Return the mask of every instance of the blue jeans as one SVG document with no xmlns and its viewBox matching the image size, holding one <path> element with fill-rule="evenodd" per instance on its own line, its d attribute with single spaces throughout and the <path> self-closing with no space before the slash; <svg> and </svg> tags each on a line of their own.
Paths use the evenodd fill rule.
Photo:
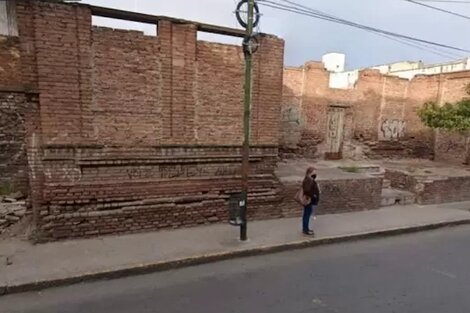
<svg viewBox="0 0 470 313">
<path fill-rule="evenodd" d="M 302 223 L 303 232 L 306 232 L 310 230 L 309 225 L 310 217 L 316 213 L 317 205 L 313 205 L 311 202 L 310 204 L 304 207 L 304 209 Z"/>
</svg>

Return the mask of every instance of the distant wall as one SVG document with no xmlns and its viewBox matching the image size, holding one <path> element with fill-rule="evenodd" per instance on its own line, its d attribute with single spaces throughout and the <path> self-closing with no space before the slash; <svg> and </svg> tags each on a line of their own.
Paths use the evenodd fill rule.
<svg viewBox="0 0 470 313">
<path fill-rule="evenodd" d="M 437 159 L 459 162 L 465 158 L 462 148 L 462 138 L 453 134 L 454 139 L 438 135 L 436 141 L 433 131 L 424 126 L 415 111 L 428 101 L 435 101 L 442 104 L 448 101 L 456 101 L 465 97 L 465 87 L 470 81 L 470 71 L 427 76 L 418 76 L 411 80 L 380 74 L 379 70 L 364 70 L 359 72 L 357 80 L 352 89 L 340 89 L 330 88 L 332 75 L 336 77 L 337 73 L 328 73 L 320 62 L 309 62 L 299 68 L 288 68 L 284 69 L 283 112 L 295 112 L 295 118 L 290 115 L 282 115 L 282 131 L 281 150 L 291 155 L 296 154 L 321 157 L 328 148 L 326 147 L 328 112 L 329 106 L 340 105 L 345 107 L 346 121 L 344 125 L 344 144 L 345 150 L 352 141 L 360 141 L 371 155 L 383 157 L 392 156 L 433 158 L 435 153 Z M 446 150 L 449 144 L 460 146 L 453 155 Z M 303 123 L 293 123 L 292 120 L 299 120 Z"/>
<path fill-rule="evenodd" d="M 319 180 L 322 193 L 320 202 L 317 213 L 320 214 L 332 214 L 349 212 L 353 212 L 378 209 L 380 207 L 382 187 L 382 179 L 377 177 L 370 177 L 372 178 L 350 179 Z M 303 208 L 299 204 L 295 202 L 293 195 L 297 192 L 300 187 L 300 183 L 287 182 L 282 184 L 280 196 L 279 206 L 284 217 L 301 216 Z"/>
</svg>

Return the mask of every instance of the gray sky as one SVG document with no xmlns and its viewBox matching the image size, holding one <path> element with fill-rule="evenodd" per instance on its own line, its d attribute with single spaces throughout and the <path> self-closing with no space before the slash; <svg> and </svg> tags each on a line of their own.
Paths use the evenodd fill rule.
<svg viewBox="0 0 470 313">
<path fill-rule="evenodd" d="M 341 52 L 346 54 L 347 68 L 355 68 L 393 62 L 403 60 L 421 60 L 427 63 L 443 62 L 451 59 L 398 43 L 382 37 L 360 30 L 287 12 L 260 6 L 262 13 L 260 31 L 277 35 L 285 39 L 286 43 L 285 60 L 286 65 L 300 65 L 309 60 L 319 60 L 325 52 Z M 400 0 L 294 0 L 295 2 L 356 22 L 419 38 L 442 43 L 470 50 L 470 20 L 435 11 Z M 233 13 L 237 0 L 84 0 L 81 2 L 158 15 L 165 15 L 232 27 L 238 27 Z M 94 18 L 94 24 L 114 27 L 139 29 L 149 33 L 154 29 L 150 26 L 100 18 Z M 441 3 L 427 2 L 429 4 L 470 16 L 470 4 Z M 208 34 L 200 34 L 199 39 L 233 42 L 230 38 Z M 458 53 L 462 58 L 467 55 Z"/>
</svg>

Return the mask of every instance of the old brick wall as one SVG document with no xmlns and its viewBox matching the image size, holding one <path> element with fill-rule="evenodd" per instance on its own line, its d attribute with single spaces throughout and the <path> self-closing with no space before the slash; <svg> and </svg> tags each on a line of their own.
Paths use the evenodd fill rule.
<svg viewBox="0 0 470 313">
<path fill-rule="evenodd" d="M 28 178 L 26 148 L 26 132 L 25 119 L 27 111 L 29 108 L 28 98 L 24 91 L 22 83 L 20 52 L 20 41 L 18 37 L 14 36 L 0 36 L 0 192 L 7 192 L 19 190 L 26 194 L 28 191 Z"/>
<path fill-rule="evenodd" d="M 346 124 L 352 124 L 352 116 L 349 108 L 358 94 L 352 95 L 343 90 L 335 90 L 328 88 L 329 80 L 329 74 L 323 69 L 323 65 L 318 62 L 309 62 L 300 68 L 289 68 L 284 71 L 284 80 L 281 121 L 282 125 L 282 130 L 280 146 L 281 151 L 284 156 L 289 156 L 302 155 L 308 157 L 314 157 L 323 154 L 325 149 L 328 114 L 329 107 L 333 105 L 340 105 L 345 107 L 347 117 L 351 118 L 351 121 Z M 347 139 L 352 136 L 352 131 L 347 131 L 345 135 Z"/>
<path fill-rule="evenodd" d="M 282 131 L 281 132 L 279 141 L 281 153 L 286 155 L 290 154 L 294 154 L 302 135 L 303 128 L 305 127 L 305 120 L 302 116 L 301 106 L 303 77 L 304 71 L 302 68 L 285 68 L 284 71 L 282 99 L 281 126 Z"/>
<path fill-rule="evenodd" d="M 90 126 L 87 129 L 89 140 L 94 143 L 106 145 L 126 145 L 130 146 L 147 145 L 156 145 L 163 140 L 163 128 L 168 122 L 162 111 L 162 86 L 160 82 L 159 45 L 157 39 L 151 36 L 144 36 L 141 32 L 120 30 L 98 27 L 93 27 L 92 32 L 92 91 L 92 101 L 89 105 L 89 110 L 91 114 L 83 117 Z"/>
<path fill-rule="evenodd" d="M 380 205 L 382 188 L 382 179 L 377 177 L 371 177 L 372 178 L 351 179 L 319 180 L 319 184 L 321 189 L 321 199 L 317 213 L 320 214 L 330 214 L 379 209 Z M 300 187 L 300 183 L 284 183 L 282 186 L 281 197 L 279 205 L 281 209 L 282 216 L 287 217 L 291 217 L 300 216 L 302 212 L 302 208 L 293 198 L 297 191 Z"/>
<path fill-rule="evenodd" d="M 195 82 L 196 86 L 194 133 L 197 143 L 204 144 L 231 144 L 238 145 L 242 143 L 243 133 L 243 124 L 239 122 L 243 120 L 243 95 L 244 75 L 244 60 L 243 53 L 240 47 L 206 42 L 197 42 L 196 66 L 197 78 Z M 267 36 L 260 39 L 261 46 L 254 58 L 255 63 L 253 73 L 253 93 L 251 143 L 265 145 L 277 145 L 279 140 L 279 127 L 280 101 L 282 94 L 282 69 L 279 65 L 283 63 L 283 42 L 273 37 Z M 222 92 L 213 92 L 218 89 Z"/>
<path fill-rule="evenodd" d="M 328 107 L 332 105 L 341 105 L 346 107 L 346 121 L 344 125 L 344 147 L 360 145 L 367 156 L 374 158 L 391 157 L 410 157 L 433 158 L 435 153 L 438 159 L 451 161 L 460 160 L 464 157 L 463 148 L 464 139 L 456 134 L 446 136 L 442 133 L 435 138 L 434 132 L 424 126 L 415 111 L 428 101 L 443 103 L 460 99 L 465 96 L 465 87 L 470 81 L 468 72 L 423 76 L 418 76 L 411 80 L 383 75 L 375 70 L 364 70 L 359 72 L 359 78 L 353 89 L 337 89 L 329 88 L 329 74 L 320 62 L 309 62 L 299 68 L 286 68 L 284 72 L 284 83 L 281 122 L 283 126 L 282 131 L 281 151 L 285 151 L 285 156 L 301 155 L 308 157 L 322 157 L 327 148 L 325 144 L 328 131 Z M 456 155 L 445 151 L 451 146 L 456 147 Z"/>
<path fill-rule="evenodd" d="M 465 201 L 470 201 L 470 194 L 468 191 L 470 187 L 470 177 L 463 171 L 461 176 L 438 177 L 428 176 L 416 176 L 406 172 L 386 169 L 385 178 L 391 181 L 392 187 L 406 190 L 415 194 L 417 203 L 425 205 Z"/>
<path fill-rule="evenodd" d="M 0 88 L 4 89 L 7 87 L 17 87 L 22 85 L 21 69 L 20 54 L 20 43 L 18 37 L 8 36 L 0 36 Z"/>
<path fill-rule="evenodd" d="M 25 115 L 29 108 L 27 97 L 23 92 L 3 91 L 0 90 L 0 181 L 0 186 L 6 193 L 10 190 L 20 190 L 25 194 L 29 191 L 28 184 L 27 158 L 26 153 L 26 137 Z"/>
<path fill-rule="evenodd" d="M 186 226 L 225 221 L 228 216 L 228 199 L 234 193 L 240 192 L 240 175 L 243 103 L 243 56 L 240 47 L 196 41 L 196 26 L 160 21 L 158 27 L 158 36 L 147 36 L 139 32 L 91 27 L 91 13 L 87 5 L 67 5 L 25 1 L 17 6 L 22 58 L 23 80 L 38 89 L 40 103 L 35 135 L 28 138 L 30 164 L 34 165 L 34 186 L 39 241 Z M 252 129 L 250 216 L 254 218 L 279 217 L 274 169 L 278 153 L 279 122 L 283 64 L 283 40 L 267 35 L 260 38 L 261 46 L 254 59 L 254 89 Z"/>
</svg>

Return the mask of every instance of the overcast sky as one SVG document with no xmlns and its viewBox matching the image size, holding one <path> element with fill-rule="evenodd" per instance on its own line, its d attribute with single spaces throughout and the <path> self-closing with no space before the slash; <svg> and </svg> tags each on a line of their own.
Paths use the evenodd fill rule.
<svg viewBox="0 0 470 313">
<path fill-rule="evenodd" d="M 287 12 L 261 7 L 262 14 L 260 26 L 260 31 L 277 35 L 285 39 L 286 43 L 285 60 L 286 65 L 300 65 L 309 60 L 320 60 L 322 55 L 328 52 L 340 52 L 346 54 L 348 69 L 387 63 L 403 60 L 421 60 L 427 63 L 443 62 L 451 59 L 404 45 L 368 32 Z M 470 20 L 435 11 L 401 0 L 294 0 L 294 1 L 324 12 L 356 22 L 428 40 L 442 43 L 470 50 Z M 239 27 L 233 14 L 237 0 L 82 0 L 86 3 L 158 15 L 165 15 L 232 27 Z M 95 18 L 93 23 L 118 28 L 131 28 L 143 30 L 148 33 L 153 32 L 153 26 L 127 23 L 107 19 Z M 470 4 L 425 2 L 429 4 L 470 16 Z M 209 34 L 200 34 L 199 39 L 227 42 L 232 40 Z M 460 53 L 456 58 L 468 56 Z"/>
</svg>

